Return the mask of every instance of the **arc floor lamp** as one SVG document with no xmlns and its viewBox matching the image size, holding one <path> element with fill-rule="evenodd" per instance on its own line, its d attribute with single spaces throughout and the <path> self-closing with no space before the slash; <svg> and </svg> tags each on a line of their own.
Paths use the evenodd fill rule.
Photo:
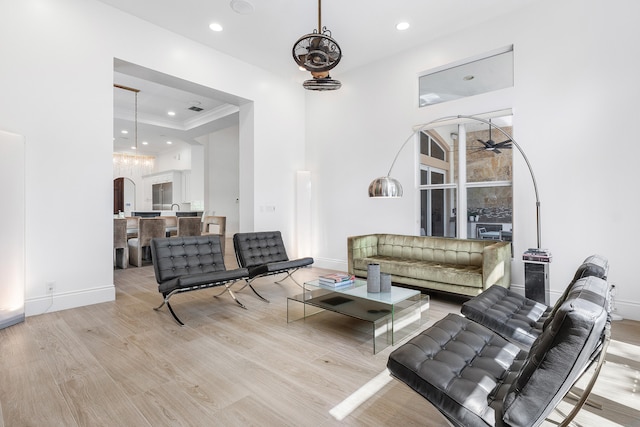
<svg viewBox="0 0 640 427">
<path fill-rule="evenodd" d="M 535 191 L 536 207 L 537 243 L 537 248 L 541 248 L 540 202 L 537 184 L 534 172 L 528 158 L 521 147 L 514 138 L 499 127 L 495 126 L 488 120 L 475 116 L 463 115 L 444 117 L 434 120 L 422 125 L 418 128 L 406 139 L 397 152 L 393 160 L 386 176 L 379 177 L 373 180 L 369 186 L 369 197 L 380 198 L 391 198 L 402 197 L 403 191 L 401 183 L 396 179 L 391 177 L 391 172 L 397 160 L 400 153 L 408 143 L 409 141 L 413 140 L 414 136 L 426 129 L 433 126 L 446 121 L 461 119 L 478 121 L 494 127 L 492 128 L 497 130 L 510 139 L 512 144 L 516 147 L 524 159 L 530 173 Z"/>
</svg>

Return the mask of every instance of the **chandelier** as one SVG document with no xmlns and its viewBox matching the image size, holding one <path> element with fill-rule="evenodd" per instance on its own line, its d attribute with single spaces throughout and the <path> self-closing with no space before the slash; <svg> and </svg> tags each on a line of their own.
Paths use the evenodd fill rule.
<svg viewBox="0 0 640 427">
<path fill-rule="evenodd" d="M 117 176 L 123 176 L 144 175 L 152 173 L 154 169 L 154 163 L 155 157 L 149 156 L 125 153 L 113 153 L 113 167 Z"/>
<path fill-rule="evenodd" d="M 154 163 L 155 157 L 151 156 L 143 155 L 138 154 L 138 94 L 141 90 L 121 85 L 114 84 L 115 88 L 129 91 L 134 93 L 135 98 L 134 102 L 134 145 L 130 148 L 136 151 L 133 153 L 113 153 L 113 166 L 115 176 L 124 176 L 145 175 L 154 171 Z"/>
</svg>

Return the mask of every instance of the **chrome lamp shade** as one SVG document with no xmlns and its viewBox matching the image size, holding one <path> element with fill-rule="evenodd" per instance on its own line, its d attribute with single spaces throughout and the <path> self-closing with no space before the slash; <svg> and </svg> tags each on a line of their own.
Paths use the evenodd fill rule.
<svg viewBox="0 0 640 427">
<path fill-rule="evenodd" d="M 403 191 L 401 183 L 396 179 L 389 176 L 385 176 L 374 179 L 370 184 L 368 191 L 369 197 L 384 198 L 395 198 L 402 197 Z"/>
</svg>

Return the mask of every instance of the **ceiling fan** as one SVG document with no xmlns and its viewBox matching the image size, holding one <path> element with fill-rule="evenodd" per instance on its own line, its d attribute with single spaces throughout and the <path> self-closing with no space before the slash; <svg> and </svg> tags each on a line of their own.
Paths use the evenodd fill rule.
<svg viewBox="0 0 640 427">
<path fill-rule="evenodd" d="M 489 123 L 489 139 L 486 141 L 479 139 L 476 140 L 482 144 L 483 144 L 483 147 L 478 149 L 478 151 L 491 151 L 497 154 L 501 153 L 500 149 L 512 149 L 512 140 L 510 139 L 503 141 L 497 143 L 493 141 L 492 136 L 492 127 Z"/>
<path fill-rule="evenodd" d="M 341 82 L 330 77 L 329 70 L 333 69 L 340 61 L 342 54 L 341 50 L 337 42 L 331 37 L 331 33 L 326 27 L 322 27 L 321 22 L 321 0 L 318 0 L 318 28 L 311 33 L 301 37 L 295 42 L 292 50 L 292 54 L 295 61 L 300 67 L 310 72 L 313 79 L 304 81 L 303 88 L 310 90 L 335 90 L 341 88 Z"/>
</svg>

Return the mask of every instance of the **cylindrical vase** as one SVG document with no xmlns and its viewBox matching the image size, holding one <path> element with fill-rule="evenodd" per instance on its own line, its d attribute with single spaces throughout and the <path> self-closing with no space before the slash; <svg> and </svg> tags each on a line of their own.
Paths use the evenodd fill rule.
<svg viewBox="0 0 640 427">
<path fill-rule="evenodd" d="M 391 290 L 391 275 L 387 273 L 380 273 L 380 292 L 390 292 Z"/>
<path fill-rule="evenodd" d="M 376 263 L 368 263 L 367 280 L 367 292 L 376 293 L 380 292 L 380 265 Z"/>
</svg>

